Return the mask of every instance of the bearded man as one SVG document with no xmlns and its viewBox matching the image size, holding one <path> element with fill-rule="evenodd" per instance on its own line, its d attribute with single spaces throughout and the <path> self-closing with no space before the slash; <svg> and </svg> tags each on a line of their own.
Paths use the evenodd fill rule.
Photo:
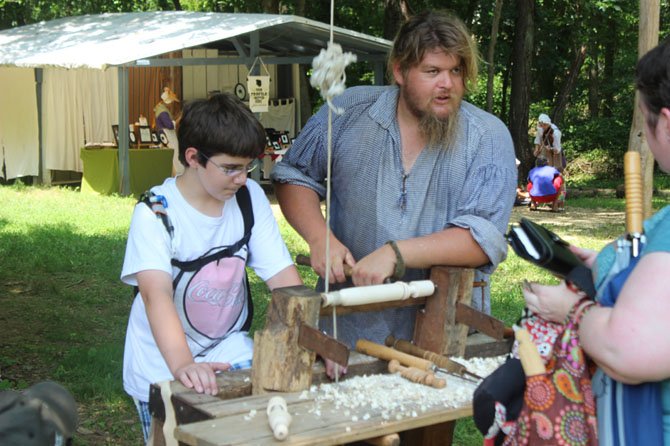
<svg viewBox="0 0 670 446">
<path fill-rule="evenodd" d="M 345 110 L 342 115 L 333 114 L 332 141 L 330 264 L 329 280 L 339 286 L 346 283 L 344 264 L 353 268 L 351 280 L 355 286 L 381 283 L 388 277 L 410 280 L 425 279 L 427 271 L 434 264 L 477 268 L 476 279 L 488 281 L 488 276 L 506 256 L 507 248 L 504 236 L 515 197 L 517 174 L 513 144 L 509 131 L 498 118 L 464 101 L 463 96 L 477 81 L 477 49 L 465 25 L 457 18 L 442 12 L 425 12 L 408 20 L 398 31 L 388 63 L 388 70 L 396 85 L 383 87 L 366 86 L 349 88 L 334 102 Z M 326 195 L 328 111 L 325 105 L 307 124 L 272 174 L 279 203 L 287 220 L 309 244 L 312 266 L 322 279 L 326 276 L 326 225 L 319 202 Z M 412 338 L 415 308 L 402 308 L 373 313 L 361 313 L 338 317 L 338 337 L 352 347 L 359 337 L 382 343 L 389 334 L 405 339 Z M 473 294 L 473 307 L 490 312 L 488 286 L 483 300 L 481 291 Z M 321 325 L 328 331 L 329 320 L 323 319 Z"/>
</svg>

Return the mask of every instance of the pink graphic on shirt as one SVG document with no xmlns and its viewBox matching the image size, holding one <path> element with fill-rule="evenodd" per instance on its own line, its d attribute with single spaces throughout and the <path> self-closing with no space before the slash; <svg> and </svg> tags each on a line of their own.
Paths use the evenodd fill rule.
<svg viewBox="0 0 670 446">
<path fill-rule="evenodd" d="M 244 284 L 244 273 L 245 261 L 237 257 L 229 257 L 208 264 L 192 277 L 186 292 L 186 298 L 184 303 L 186 316 L 194 329 L 211 338 L 221 338 L 234 326 L 245 303 Z"/>
</svg>

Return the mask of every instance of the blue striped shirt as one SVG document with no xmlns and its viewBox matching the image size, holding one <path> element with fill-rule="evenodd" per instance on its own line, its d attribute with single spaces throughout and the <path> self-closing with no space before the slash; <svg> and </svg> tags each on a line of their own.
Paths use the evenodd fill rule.
<svg viewBox="0 0 670 446">
<path fill-rule="evenodd" d="M 490 263 L 478 269 L 478 279 L 488 280 L 488 276 L 506 256 L 507 248 L 504 234 L 507 227 L 515 195 L 517 174 L 513 144 L 508 130 L 498 118 L 464 101 L 459 112 L 459 132 L 452 148 L 427 147 L 421 152 L 410 171 L 405 173 L 402 162 L 400 133 L 396 118 L 398 88 L 394 86 L 382 87 L 352 87 L 334 101 L 346 111 L 341 115 L 332 114 L 332 182 L 330 218 L 333 233 L 352 253 L 357 261 L 390 240 L 400 240 L 423 236 L 451 227 L 469 228 L 472 235 L 490 259 Z M 279 182 L 307 186 L 324 198 L 326 193 L 328 109 L 324 106 L 308 122 L 291 148 L 273 170 L 272 179 Z M 403 322 L 404 330 L 396 332 L 393 324 L 380 324 L 377 335 L 367 339 L 378 341 L 393 333 L 411 338 L 411 326 Z M 481 300 L 481 292 L 476 289 L 473 298 L 473 307 L 490 311 L 487 287 L 485 302 Z M 354 318 L 364 316 L 363 320 L 356 320 L 350 328 L 355 331 L 356 326 L 368 328 L 372 322 L 367 313 L 350 315 Z M 407 280 L 425 277 L 425 271 L 408 271 Z M 389 318 L 405 320 L 407 315 L 401 314 Z M 338 326 L 346 317 L 338 318 Z"/>
</svg>

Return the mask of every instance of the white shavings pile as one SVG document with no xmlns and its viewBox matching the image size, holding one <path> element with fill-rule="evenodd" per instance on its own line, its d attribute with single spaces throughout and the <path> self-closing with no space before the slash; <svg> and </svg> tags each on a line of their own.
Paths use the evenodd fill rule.
<svg viewBox="0 0 670 446">
<path fill-rule="evenodd" d="M 451 359 L 463 365 L 471 372 L 480 376 L 485 377 L 491 374 L 496 369 L 505 362 L 507 355 L 502 355 L 500 356 L 483 358 L 481 357 L 477 357 L 466 359 L 459 357 L 451 357 Z"/>
<path fill-rule="evenodd" d="M 469 404 L 472 400 L 472 395 L 478 383 L 466 380 L 450 375 L 442 375 L 447 381 L 447 386 L 439 390 L 425 385 L 414 383 L 396 374 L 384 374 L 386 375 L 357 376 L 338 383 L 321 384 L 320 386 L 311 386 L 309 393 L 305 391 L 300 395 L 300 399 L 314 398 L 314 405 L 308 412 L 320 418 L 323 410 L 330 410 L 334 413 L 343 414 L 354 422 L 361 420 L 366 421 L 378 416 L 385 420 L 400 420 L 404 418 L 415 417 L 433 408 L 454 408 Z M 505 356 L 491 358 L 474 358 L 467 360 L 455 358 L 470 371 L 484 377 L 490 374 L 505 360 Z"/>
<path fill-rule="evenodd" d="M 319 417 L 326 403 L 332 404 L 335 412 L 344 414 L 354 422 L 360 419 L 366 421 L 375 416 L 380 416 L 384 420 L 394 419 L 398 420 L 409 417 L 415 417 L 433 407 L 443 407 L 448 408 L 461 406 L 470 402 L 475 385 L 456 378 L 443 389 L 438 389 L 411 382 L 397 375 L 374 375 L 354 377 L 336 384 L 323 384 L 317 388 L 310 389 L 311 395 L 314 399 L 314 407 L 309 411 Z M 351 415 L 359 410 L 362 415 Z"/>
</svg>

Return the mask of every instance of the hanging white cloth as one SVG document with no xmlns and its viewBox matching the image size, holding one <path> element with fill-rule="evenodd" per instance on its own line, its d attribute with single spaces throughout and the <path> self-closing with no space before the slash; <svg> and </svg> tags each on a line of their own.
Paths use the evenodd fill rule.
<svg viewBox="0 0 670 446">
<path fill-rule="evenodd" d="M 2 170 L 3 161 L 6 169 L 6 180 L 24 176 L 37 176 L 39 168 L 39 134 L 36 105 L 36 94 L 34 70 L 30 68 L 2 67 L 0 71 L 0 85 L 4 86 L 0 91 L 0 146 L 0 177 L 4 176 Z"/>
<path fill-rule="evenodd" d="M 57 68 L 45 68 L 43 82 L 42 120 L 43 124 L 43 144 L 45 148 L 45 168 L 55 170 L 83 171 L 80 156 L 80 150 L 87 141 L 94 142 L 113 141 L 111 125 L 118 120 L 118 83 L 117 70 L 113 68 L 104 71 L 83 69 L 75 70 L 68 70 Z"/>
</svg>

